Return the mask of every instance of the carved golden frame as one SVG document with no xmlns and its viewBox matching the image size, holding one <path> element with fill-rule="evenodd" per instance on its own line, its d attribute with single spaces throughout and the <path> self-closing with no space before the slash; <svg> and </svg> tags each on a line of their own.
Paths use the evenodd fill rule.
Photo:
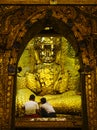
<svg viewBox="0 0 97 130">
<path fill-rule="evenodd" d="M 15 121 L 15 114 L 14 116 L 15 106 L 16 86 L 16 75 L 17 65 L 19 58 L 21 55 L 26 45 L 31 38 L 35 36 L 36 33 L 37 32 L 42 30 L 45 24 L 46 24 L 46 20 L 49 20 L 50 24 L 51 25 L 62 35 L 68 39 L 77 52 L 78 52 L 77 40 L 80 40 L 80 37 L 75 38 L 75 31 L 77 30 L 73 30 L 74 28 L 70 32 L 67 25 L 68 17 L 64 17 L 64 14 L 66 14 L 65 10 L 63 10 L 67 7 L 65 5 L 61 6 L 39 6 L 31 8 L 26 8 L 26 11 L 32 12 L 28 14 L 24 12 L 24 16 L 28 18 L 26 22 L 22 25 L 15 28 L 11 26 L 10 22 L 6 21 L 6 24 L 2 25 L 4 27 L 1 31 L 2 36 L 6 36 L 0 38 L 4 41 L 5 38 L 8 38 L 7 44 L 8 44 L 6 48 L 3 48 L 0 52 L 0 103 L 3 105 L 0 105 L 0 126 L 2 130 L 9 130 L 14 129 L 14 123 L 16 126 L 23 127 L 21 126 L 37 127 L 37 126 L 42 128 L 43 126 L 48 127 L 48 125 L 51 127 L 58 127 L 58 128 L 67 126 L 75 127 L 73 126 L 71 121 L 67 123 L 68 122 L 61 121 L 56 122 L 58 121 L 38 122 L 40 121 L 32 122 L 27 120 L 23 121 L 19 121 L 19 120 Z M 97 91 L 95 85 L 96 87 L 96 61 L 94 57 L 92 57 L 94 61 L 92 64 L 93 68 L 93 70 L 88 72 L 87 71 L 84 67 L 83 63 L 85 63 L 85 59 L 84 58 L 87 51 L 87 49 L 79 46 L 82 51 L 83 48 L 83 53 L 79 54 L 81 59 L 81 66 L 82 70 L 81 72 L 82 92 L 82 114 L 83 118 L 82 125 L 83 129 L 87 129 L 92 130 L 96 128 L 97 124 L 96 116 L 97 114 L 96 99 L 97 95 L 96 93 Z M 88 38 L 89 42 L 88 54 L 90 54 L 92 47 L 91 49 L 91 44 L 94 38 L 90 37 Z M 13 71 L 9 72 L 8 68 L 9 65 L 12 65 Z M 75 14 L 74 8 L 70 5 L 69 7 L 74 13 Z M 12 33 L 7 32 L 9 28 L 13 28 L 11 32 Z M 37 11 L 35 13 L 35 9 L 36 7 Z M 30 18 L 27 15 L 28 15 L 31 14 Z M 32 30 L 36 29 L 36 32 L 34 31 Z M 22 5 L 23 9 L 25 6 Z M 15 46 L 18 44 L 20 46 Z M 22 10 L 21 9 L 19 8 L 21 12 Z M 37 28 L 34 27 L 37 26 Z M 14 18 L 14 13 L 13 16 Z M 74 18 L 73 16 L 72 19 Z M 86 59 L 89 60 L 91 59 Z"/>
</svg>

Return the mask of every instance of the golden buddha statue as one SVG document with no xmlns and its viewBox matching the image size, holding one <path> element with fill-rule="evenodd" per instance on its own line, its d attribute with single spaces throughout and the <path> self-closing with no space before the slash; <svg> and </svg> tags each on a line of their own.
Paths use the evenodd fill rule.
<svg viewBox="0 0 97 130">
<path fill-rule="evenodd" d="M 27 47 L 30 48 L 25 51 L 29 52 L 30 50 L 30 58 L 29 60 L 33 61 L 33 67 L 28 67 L 32 70 L 28 70 L 19 77 L 17 77 L 17 86 L 16 105 L 16 115 L 23 116 L 23 113 L 21 109 L 22 104 L 28 100 L 30 94 L 34 93 L 36 96 L 36 101 L 39 102 L 41 97 L 45 96 L 49 102 L 53 105 L 57 113 L 61 113 L 63 114 L 67 112 L 73 112 L 80 113 L 81 111 L 81 95 L 78 94 L 79 90 L 79 80 L 80 80 L 78 71 L 79 67 L 78 60 L 74 57 L 69 54 L 72 52 L 74 53 L 72 48 L 68 47 L 68 43 L 67 40 L 61 37 L 55 38 L 57 37 L 38 37 L 33 40 L 33 42 L 32 47 Z M 21 80 L 23 81 L 24 79 L 24 83 L 25 84 L 21 85 Z M 20 62 L 19 65 L 21 65 Z"/>
</svg>

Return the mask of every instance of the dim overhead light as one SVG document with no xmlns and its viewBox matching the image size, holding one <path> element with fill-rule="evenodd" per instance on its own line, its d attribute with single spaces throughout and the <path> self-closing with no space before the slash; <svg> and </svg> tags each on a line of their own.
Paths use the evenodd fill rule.
<svg viewBox="0 0 97 130">
<path fill-rule="evenodd" d="M 49 30 L 53 28 L 51 27 L 45 27 L 44 31 L 45 30 Z"/>
</svg>

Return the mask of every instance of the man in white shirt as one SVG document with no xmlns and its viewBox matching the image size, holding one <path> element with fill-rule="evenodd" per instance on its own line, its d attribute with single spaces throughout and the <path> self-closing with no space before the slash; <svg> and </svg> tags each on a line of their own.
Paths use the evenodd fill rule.
<svg viewBox="0 0 97 130">
<path fill-rule="evenodd" d="M 56 113 L 54 109 L 46 100 L 46 98 L 42 97 L 44 98 L 39 99 L 41 100 L 40 110 L 42 118 L 43 117 L 56 117 Z"/>
<path fill-rule="evenodd" d="M 29 101 L 24 104 L 23 107 L 25 110 L 25 116 L 28 117 L 39 117 L 39 107 L 37 102 L 35 102 L 35 95 L 32 94 L 31 96 L 30 94 Z"/>
</svg>

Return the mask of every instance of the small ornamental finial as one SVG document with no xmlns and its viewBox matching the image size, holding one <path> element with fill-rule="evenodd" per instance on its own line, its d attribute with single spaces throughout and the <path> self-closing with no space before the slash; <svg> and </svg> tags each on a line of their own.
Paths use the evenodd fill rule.
<svg viewBox="0 0 97 130">
<path fill-rule="evenodd" d="M 50 4 L 53 4 L 51 5 L 56 4 L 57 4 L 57 0 L 50 0 Z"/>
</svg>

